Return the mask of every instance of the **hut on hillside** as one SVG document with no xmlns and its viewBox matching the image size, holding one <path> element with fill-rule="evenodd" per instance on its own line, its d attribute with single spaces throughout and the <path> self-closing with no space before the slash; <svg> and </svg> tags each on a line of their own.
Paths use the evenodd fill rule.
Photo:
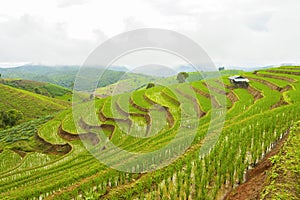
<svg viewBox="0 0 300 200">
<path fill-rule="evenodd" d="M 249 80 L 246 78 L 239 75 L 237 75 L 229 77 L 230 82 L 236 86 L 236 87 L 247 88 L 249 85 Z"/>
</svg>

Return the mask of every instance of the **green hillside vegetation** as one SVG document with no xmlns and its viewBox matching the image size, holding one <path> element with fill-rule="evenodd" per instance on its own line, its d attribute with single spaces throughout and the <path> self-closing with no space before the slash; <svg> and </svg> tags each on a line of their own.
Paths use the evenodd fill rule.
<svg viewBox="0 0 300 200">
<path fill-rule="evenodd" d="M 73 90 L 74 82 L 77 76 L 78 72 L 80 68 L 79 66 L 49 66 L 31 65 L 22 66 L 13 68 L 0 68 L 0 73 L 2 76 L 2 78 L 15 78 L 27 80 L 31 80 L 41 82 L 46 82 L 61 86 Z M 115 83 L 121 79 L 131 78 L 130 75 L 122 71 L 105 70 L 104 74 L 103 69 L 91 68 L 85 68 L 85 76 L 92 76 L 96 74 L 99 74 L 103 73 L 103 76 L 101 77 L 101 81 L 98 82 L 98 87 L 104 87 L 111 84 Z"/>
<path fill-rule="evenodd" d="M 250 80 L 249 88 L 239 88 L 229 83 L 228 76 L 238 73 L 234 71 L 225 75 L 219 80 L 214 77 L 204 80 L 194 80 L 190 83 L 173 84 L 168 87 L 160 85 L 146 89 L 134 90 L 127 93 L 99 99 L 95 98 L 95 107 L 89 100 L 79 105 L 74 112 L 81 115 L 75 117 L 69 108 L 40 125 L 32 125 L 32 132 L 21 126 L 13 127 L 20 130 L 9 129 L 5 132 L 0 132 L 1 151 L 0 158 L 8 161 L 0 163 L 0 199 L 149 199 L 220 199 L 228 191 L 245 180 L 245 172 L 256 165 L 300 119 L 300 77 L 297 67 L 267 69 L 252 73 L 241 73 Z M 88 144 L 96 155 L 103 156 L 101 160 L 127 167 L 126 162 L 132 162 L 135 167 L 126 170 L 133 172 L 140 167 L 146 170 L 152 169 L 152 163 L 157 164 L 161 161 L 171 159 L 171 155 L 186 147 L 186 151 L 169 165 L 155 171 L 140 173 L 123 172 L 109 167 L 96 159 L 82 143 Z M 141 159 L 134 160 L 125 154 L 115 154 L 115 148 L 109 146 L 108 139 L 117 147 L 129 152 L 142 153 Z M 175 147 L 154 155 L 145 162 L 146 152 L 153 152 L 173 142 Z M 286 168 L 297 172 L 298 168 L 294 168 L 294 161 L 286 161 L 292 168 Z M 43 143 L 47 150 L 42 151 L 39 145 L 31 145 Z M 95 119 L 86 111 L 93 108 Z M 196 134 L 190 145 L 188 139 L 193 133 Z M 298 141 L 293 139 L 293 150 L 297 147 Z M 222 131 L 219 136 L 214 133 L 222 127 Z M 25 137 L 21 134 L 23 129 L 29 134 Z M 226 115 L 223 128 L 222 113 Z M 7 136 L 14 133 L 17 135 L 11 138 Z M 215 146 L 210 147 L 215 138 Z M 107 137 L 98 134 L 103 132 Z M 217 117 L 210 121 L 213 115 Z M 209 135 L 207 130 L 213 130 Z M 22 161 L 18 155 L 23 155 Z M 223 89 L 221 81 L 225 84 Z M 17 142 L 12 142 L 16 138 Z"/>
<path fill-rule="evenodd" d="M 188 79 L 187 77 L 187 82 L 193 82 L 199 80 L 201 80 L 205 78 L 205 79 L 214 78 L 214 76 L 217 74 L 213 72 L 190 72 L 189 75 Z M 242 71 L 240 70 L 221 70 L 223 71 L 219 71 L 219 72 L 221 76 L 236 75 L 242 73 Z"/>
<path fill-rule="evenodd" d="M 12 68 L 0 68 L 0 73 L 2 76 L 2 78 L 17 78 L 27 80 L 31 80 L 41 82 L 47 82 L 62 86 L 67 88 L 72 89 L 73 84 L 77 73 L 79 68 L 78 66 L 62 67 L 64 66 L 58 67 L 54 67 L 35 65 L 25 65 L 27 66 L 23 66 Z"/>
<path fill-rule="evenodd" d="M 299 164 L 300 156 L 300 150 L 299 146 L 300 140 L 300 122 L 298 122 L 290 131 L 289 137 L 286 143 L 278 155 L 276 155 L 271 158 L 270 159 L 273 165 L 272 169 L 268 173 L 267 185 L 262 194 L 262 199 L 289 199 L 293 200 L 300 199 L 300 162 Z"/>
<path fill-rule="evenodd" d="M 23 90 L 14 88 L 6 85 L 0 84 L 0 109 L 2 113 L 7 111 L 14 110 L 21 112 L 22 118 L 19 123 L 32 120 L 33 119 L 41 117 L 58 112 L 58 111 L 63 110 L 70 106 L 70 102 L 65 101 L 61 100 L 55 99 Z"/>
<path fill-rule="evenodd" d="M 68 101 L 71 101 L 72 97 L 72 91 L 69 89 L 64 88 L 60 86 L 56 85 L 50 83 L 33 81 L 29 80 L 17 79 L 0 79 L 0 83 L 13 87 L 31 92 L 38 94 L 39 94 L 50 97 Z"/>
<path fill-rule="evenodd" d="M 127 74 L 126 77 L 122 77 L 122 79 L 117 82 L 104 87 L 100 87 L 96 90 L 96 94 L 97 94 L 102 97 L 113 95 L 120 94 L 133 91 L 140 87 L 145 85 L 149 83 L 150 82 L 154 82 L 158 80 L 160 78 L 148 76 L 140 74 Z"/>
<path fill-rule="evenodd" d="M 140 74 L 127 74 L 127 76 L 123 79 L 113 84 L 103 87 L 99 87 L 96 91 L 96 95 L 97 93 L 100 97 L 104 97 L 112 95 L 120 94 L 133 91 L 137 89 L 145 89 L 149 83 L 153 83 L 157 85 L 164 85 L 166 86 L 178 83 L 177 76 L 165 77 L 163 77 L 165 78 L 148 76 Z M 214 75 L 215 77 L 215 73 L 207 72 L 189 72 L 187 77 L 186 82 L 193 82 L 197 81 L 202 80 L 205 78 L 213 78 Z M 237 70 L 224 70 L 219 72 L 222 76 L 229 75 L 235 75 L 241 73 L 241 71 Z"/>
</svg>

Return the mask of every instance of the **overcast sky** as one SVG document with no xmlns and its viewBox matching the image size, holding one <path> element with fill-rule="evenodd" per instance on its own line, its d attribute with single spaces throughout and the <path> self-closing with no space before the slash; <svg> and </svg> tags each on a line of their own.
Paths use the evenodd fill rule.
<svg viewBox="0 0 300 200">
<path fill-rule="evenodd" d="M 216 65 L 237 66 L 259 66 L 289 62 L 300 63 L 300 0 L 166 0 L 111 0 L 107 1 L 93 0 L 0 0 L 0 66 L 17 65 L 24 63 L 39 63 L 51 65 L 72 64 L 82 64 L 92 50 L 107 39 L 123 32 L 140 28 L 163 28 L 173 30 L 188 36 L 202 46 Z"/>
</svg>

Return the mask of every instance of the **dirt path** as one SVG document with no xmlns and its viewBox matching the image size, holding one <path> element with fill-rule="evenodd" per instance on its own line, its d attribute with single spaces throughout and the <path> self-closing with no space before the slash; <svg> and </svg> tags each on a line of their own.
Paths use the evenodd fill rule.
<svg viewBox="0 0 300 200">
<path fill-rule="evenodd" d="M 280 150 L 286 140 L 288 136 L 288 134 L 286 134 L 270 152 L 259 162 L 255 168 L 248 170 L 247 174 L 246 175 L 246 182 L 240 185 L 236 188 L 234 189 L 225 196 L 224 200 L 253 200 L 260 199 L 260 194 L 263 189 L 265 185 L 265 181 L 267 177 L 267 173 L 266 173 L 272 166 L 272 164 L 269 158 L 279 153 Z"/>
</svg>

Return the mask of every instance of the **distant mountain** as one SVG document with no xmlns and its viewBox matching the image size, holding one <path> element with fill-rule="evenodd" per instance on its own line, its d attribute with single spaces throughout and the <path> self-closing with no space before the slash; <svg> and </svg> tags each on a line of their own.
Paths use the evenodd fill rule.
<svg viewBox="0 0 300 200">
<path fill-rule="evenodd" d="M 281 63 L 279 64 L 273 64 L 264 66 L 250 67 L 233 66 L 225 66 L 225 69 L 233 69 L 238 70 L 249 71 L 247 72 L 252 71 L 264 69 L 276 67 L 285 66 L 299 66 L 300 64 L 300 63 Z"/>
<path fill-rule="evenodd" d="M 268 66 L 264 66 L 252 67 L 248 67 L 232 66 L 225 66 L 225 69 L 230 70 L 239 70 L 249 72 L 257 70 L 261 70 L 262 69 L 274 67 L 274 65 L 270 65 Z"/>
<path fill-rule="evenodd" d="M 54 66 L 32 65 L 27 65 L 18 67 L 10 68 L 0 68 L 0 73 L 4 79 L 10 78 L 11 79 L 17 79 L 51 83 L 57 85 L 73 90 L 75 80 L 81 83 L 80 85 L 76 84 L 76 89 L 79 90 L 92 91 L 94 86 L 98 88 L 107 86 L 115 83 L 121 80 L 129 79 L 134 82 L 135 79 L 140 79 L 137 77 L 141 77 L 141 80 L 151 80 L 151 77 L 159 75 L 160 77 L 171 76 L 175 75 L 178 72 L 169 71 L 164 70 L 162 71 L 157 68 L 150 68 L 141 70 L 131 71 L 129 73 L 126 67 L 113 66 L 108 69 L 104 71 L 105 68 L 101 68 L 93 66 L 89 67 L 81 68 L 78 66 Z M 78 73 L 80 69 L 81 76 L 79 78 Z M 21 84 L 21 87 L 24 83 L 24 80 Z"/>
<path fill-rule="evenodd" d="M 127 68 L 124 66 L 112 66 L 108 68 L 110 69 L 108 70 L 119 71 L 124 72 L 128 72 L 128 68 Z"/>
<path fill-rule="evenodd" d="M 181 65 L 177 66 L 167 67 L 160 65 L 148 65 L 140 67 L 139 67 L 131 71 L 134 73 L 138 73 L 147 75 L 151 76 L 162 77 L 169 77 L 177 75 L 180 72 L 196 72 L 196 69 L 190 65 Z"/>
<path fill-rule="evenodd" d="M 278 66 L 299 66 L 300 64 L 300 63 L 282 63 Z"/>
<path fill-rule="evenodd" d="M 154 65 L 150 64 L 152 65 L 147 65 L 135 68 L 135 69 L 131 71 L 133 73 L 142 74 L 150 76 L 161 77 L 168 77 L 173 76 L 177 74 L 177 71 L 171 68 L 166 67 L 161 65 Z"/>
<path fill-rule="evenodd" d="M 219 68 L 213 68 L 202 66 L 201 68 L 201 65 L 199 70 L 198 70 L 191 65 L 178 65 L 180 66 L 175 66 L 174 69 L 177 73 L 182 72 L 195 72 L 199 71 L 204 72 L 209 72 L 217 70 Z"/>
<path fill-rule="evenodd" d="M 53 66 L 31 65 L 22 66 L 13 68 L 0 68 L 0 73 L 2 76 L 2 78 L 17 78 L 36 81 L 41 82 L 46 82 L 55 84 L 66 88 L 73 89 L 74 81 L 76 80 L 80 67 L 78 66 Z M 122 76 L 124 78 L 125 71 L 106 70 L 97 68 L 92 67 L 90 68 L 85 68 L 84 73 L 86 76 L 85 81 L 92 81 L 92 79 L 87 77 L 94 77 L 93 81 L 100 87 L 106 86 L 114 83 L 121 79 Z M 101 78 L 96 75 L 101 75 L 102 73 L 101 79 L 99 82 L 97 81 Z M 125 70 L 125 68 L 118 68 L 121 69 Z"/>
<path fill-rule="evenodd" d="M 176 66 L 175 69 L 177 72 L 177 73 L 182 72 L 194 72 L 197 70 L 195 68 L 190 65 L 185 66 L 187 65 L 182 65 L 180 66 Z"/>
<path fill-rule="evenodd" d="M 24 65 L 26 66 L 22 66 L 13 68 L 0 68 L 0 73 L 2 74 L 2 78 L 17 78 L 36 81 L 43 82 L 47 82 L 59 85 L 68 88 L 72 88 L 76 75 L 79 69 L 79 67 L 75 66 L 70 66 L 66 67 L 62 66 L 58 67 L 43 66 L 37 65 Z"/>
</svg>

